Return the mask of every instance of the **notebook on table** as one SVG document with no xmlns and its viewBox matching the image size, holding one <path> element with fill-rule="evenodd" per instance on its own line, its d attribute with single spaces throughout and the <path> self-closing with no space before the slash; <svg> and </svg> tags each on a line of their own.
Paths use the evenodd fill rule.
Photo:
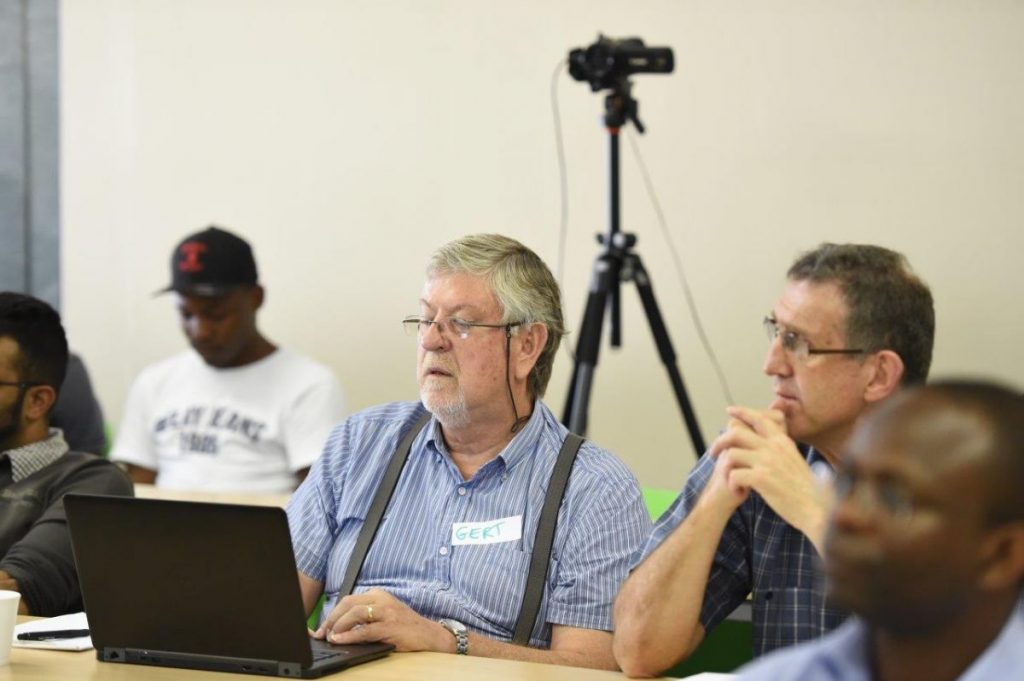
<svg viewBox="0 0 1024 681">
<path fill-rule="evenodd" d="M 70 494 L 64 500 L 91 636 L 100 661 L 308 678 L 317 677 L 386 655 L 394 648 L 388 644 L 336 645 L 309 639 L 286 516 L 281 508 Z"/>
</svg>

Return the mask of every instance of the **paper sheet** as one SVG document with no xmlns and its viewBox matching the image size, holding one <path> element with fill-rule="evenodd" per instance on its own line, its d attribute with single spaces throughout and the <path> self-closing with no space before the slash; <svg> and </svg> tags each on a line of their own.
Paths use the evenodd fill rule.
<svg viewBox="0 0 1024 681">
<path fill-rule="evenodd" d="M 41 641 L 24 641 L 16 639 L 19 633 L 70 629 L 88 629 L 88 624 L 85 612 L 81 612 L 45 619 L 35 620 L 16 625 L 14 630 L 12 646 L 22 648 L 32 648 L 52 650 L 82 651 L 94 648 L 90 636 L 65 639 L 57 639 Z"/>
<path fill-rule="evenodd" d="M 681 681 L 724 681 L 738 678 L 735 674 L 728 673 L 702 672 L 692 676 L 682 677 Z"/>
</svg>

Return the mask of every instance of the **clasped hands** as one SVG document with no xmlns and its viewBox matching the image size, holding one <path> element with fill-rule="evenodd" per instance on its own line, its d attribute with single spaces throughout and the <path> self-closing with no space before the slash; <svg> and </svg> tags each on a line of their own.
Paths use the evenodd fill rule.
<svg viewBox="0 0 1024 681">
<path fill-rule="evenodd" d="M 795 443 L 787 434 L 784 414 L 778 410 L 757 410 L 733 405 L 727 408 L 730 420 L 726 429 L 712 444 L 708 454 L 716 459 L 716 466 L 706 493 L 719 502 L 738 507 L 746 498 L 751 490 L 756 491 L 782 519 L 808 536 L 820 551 L 826 516 L 832 500 L 832 487 L 817 480 Z"/>
<path fill-rule="evenodd" d="M 455 646 L 454 637 L 438 623 L 420 616 L 407 605 L 386 591 L 379 589 L 372 589 L 367 592 L 345 596 L 341 599 L 316 630 L 310 632 L 311 637 L 338 644 L 353 644 L 375 642 L 391 643 L 399 651 L 421 651 L 454 652 Z"/>
</svg>

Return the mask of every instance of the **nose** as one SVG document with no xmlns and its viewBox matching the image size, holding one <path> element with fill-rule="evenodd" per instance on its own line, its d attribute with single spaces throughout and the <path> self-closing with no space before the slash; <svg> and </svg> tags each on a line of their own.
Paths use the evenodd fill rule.
<svg viewBox="0 0 1024 681">
<path fill-rule="evenodd" d="M 186 332 L 192 341 L 197 342 L 207 342 L 213 335 L 213 324 L 199 316 L 194 316 L 185 323 Z"/>
<path fill-rule="evenodd" d="M 420 332 L 419 337 L 419 341 L 421 346 L 424 350 L 433 351 L 443 350 L 450 346 L 450 341 L 447 336 L 447 334 L 442 332 L 440 323 L 436 322 L 427 326 L 426 330 Z"/>
<path fill-rule="evenodd" d="M 776 336 L 770 343 L 763 367 L 763 372 L 769 376 L 775 376 L 786 377 L 792 374 L 792 364 L 789 356 L 782 346 L 781 336 Z"/>
</svg>

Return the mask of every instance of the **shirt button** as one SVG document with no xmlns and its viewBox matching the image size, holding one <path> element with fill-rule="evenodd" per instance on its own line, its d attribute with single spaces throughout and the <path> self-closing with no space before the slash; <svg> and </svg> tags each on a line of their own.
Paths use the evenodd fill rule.
<svg viewBox="0 0 1024 681">
<path fill-rule="evenodd" d="M 439 550 L 439 555 L 444 556 L 448 555 L 449 551 L 448 547 L 446 546 L 442 546 Z"/>
<path fill-rule="evenodd" d="M 458 494 L 461 496 L 465 496 L 467 492 L 466 488 L 460 486 L 457 490 Z"/>
</svg>

